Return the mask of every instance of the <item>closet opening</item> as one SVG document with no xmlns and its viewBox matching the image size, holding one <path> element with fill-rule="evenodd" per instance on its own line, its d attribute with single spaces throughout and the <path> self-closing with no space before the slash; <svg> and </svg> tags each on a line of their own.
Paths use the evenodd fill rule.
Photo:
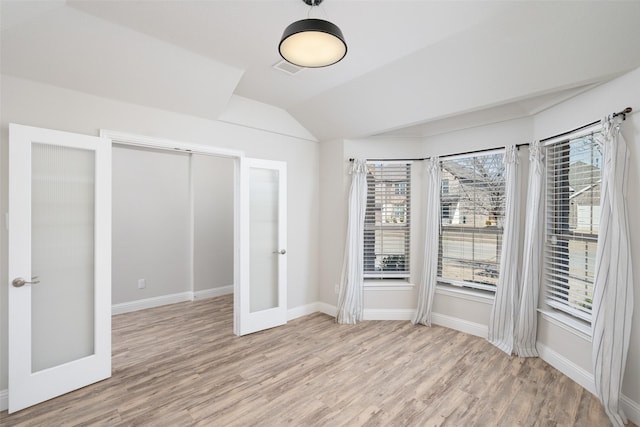
<svg viewBox="0 0 640 427">
<path fill-rule="evenodd" d="M 173 303 L 233 294 L 236 276 L 236 222 L 235 218 L 237 158 L 193 151 L 139 146 L 123 143 L 113 138 L 112 154 L 112 315 L 119 314 Z"/>
</svg>

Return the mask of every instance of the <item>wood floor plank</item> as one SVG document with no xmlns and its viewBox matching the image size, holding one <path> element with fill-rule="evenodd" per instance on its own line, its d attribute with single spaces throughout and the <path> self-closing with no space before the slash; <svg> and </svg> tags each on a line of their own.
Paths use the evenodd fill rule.
<svg viewBox="0 0 640 427">
<path fill-rule="evenodd" d="M 607 426 L 608 420 L 596 398 L 540 359 L 524 359 L 508 356 L 483 339 L 438 326 L 429 328 L 399 321 L 373 321 L 350 325 L 337 325 L 331 317 L 318 313 L 297 319 L 284 326 L 242 337 L 232 335 L 233 302 L 230 296 L 184 303 L 113 316 L 113 377 L 12 415 L 0 413 L 0 426 L 279 426 L 283 425 L 306 426 Z"/>
</svg>

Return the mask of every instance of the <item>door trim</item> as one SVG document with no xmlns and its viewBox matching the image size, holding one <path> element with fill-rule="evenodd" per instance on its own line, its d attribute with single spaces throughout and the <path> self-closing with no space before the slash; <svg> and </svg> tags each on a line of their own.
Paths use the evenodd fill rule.
<svg viewBox="0 0 640 427">
<path fill-rule="evenodd" d="M 232 158 L 234 162 L 234 234 L 233 289 L 234 299 L 238 299 L 239 295 L 239 286 L 241 270 L 240 260 L 241 254 L 240 227 L 241 222 L 240 213 L 240 186 L 241 162 L 245 155 L 243 151 L 223 148 L 162 138 L 104 129 L 100 129 L 99 134 L 112 140 L 114 144 L 142 147 L 146 148 L 190 153 L 195 154 L 211 155 L 221 157 Z M 236 330 L 236 326 L 239 322 L 240 313 L 234 307 L 234 331 Z"/>
</svg>

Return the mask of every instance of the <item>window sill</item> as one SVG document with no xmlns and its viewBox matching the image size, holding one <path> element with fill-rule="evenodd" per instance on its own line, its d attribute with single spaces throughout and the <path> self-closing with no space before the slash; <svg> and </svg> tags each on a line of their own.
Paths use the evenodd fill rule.
<svg viewBox="0 0 640 427">
<path fill-rule="evenodd" d="M 368 280 L 364 279 L 364 290 L 386 291 L 411 290 L 414 288 L 414 284 L 411 283 L 406 280 L 397 279 L 397 280 L 392 279 L 378 280 Z"/>
<path fill-rule="evenodd" d="M 541 314 L 542 318 L 559 327 L 589 342 L 592 342 L 592 329 L 590 325 L 569 315 L 563 313 L 552 309 L 539 309 L 536 310 Z"/>
<path fill-rule="evenodd" d="M 464 288 L 442 283 L 438 283 L 436 286 L 436 294 L 444 295 L 452 297 L 459 298 L 486 304 L 493 304 L 494 299 L 494 293 L 492 292 L 473 289 Z"/>
</svg>

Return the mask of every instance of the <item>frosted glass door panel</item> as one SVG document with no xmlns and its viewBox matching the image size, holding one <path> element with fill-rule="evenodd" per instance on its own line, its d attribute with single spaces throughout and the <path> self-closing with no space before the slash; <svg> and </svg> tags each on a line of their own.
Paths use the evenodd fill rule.
<svg viewBox="0 0 640 427">
<path fill-rule="evenodd" d="M 95 151 L 34 143 L 32 147 L 32 234 L 31 239 L 32 273 L 41 282 L 32 286 L 32 337 L 32 372 L 40 371 L 94 354 L 94 310 L 95 180 L 96 170 Z"/>
<path fill-rule="evenodd" d="M 279 172 L 275 170 L 252 168 L 250 172 L 250 305 L 250 313 L 278 307 L 278 244 Z"/>
</svg>

